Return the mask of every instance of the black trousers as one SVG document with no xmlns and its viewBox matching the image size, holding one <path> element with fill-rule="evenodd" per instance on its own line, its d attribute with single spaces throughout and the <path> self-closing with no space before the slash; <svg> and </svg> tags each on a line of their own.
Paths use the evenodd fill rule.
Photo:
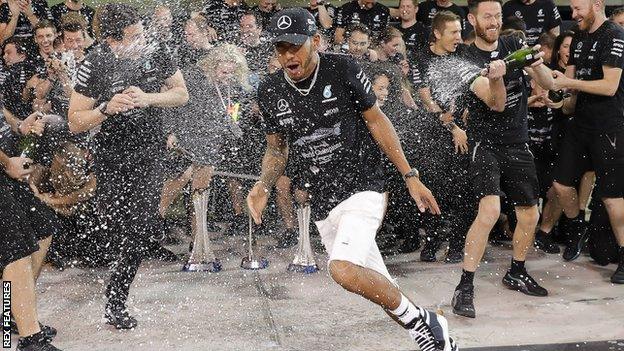
<svg viewBox="0 0 624 351">
<path fill-rule="evenodd" d="M 116 164 L 96 162 L 97 190 L 97 209 L 100 223 L 103 229 L 108 232 L 109 242 L 115 258 L 112 264 L 110 281 L 106 290 L 106 295 L 108 299 L 107 308 L 114 310 L 125 310 L 131 284 L 135 277 L 144 255 L 158 238 L 161 233 L 161 222 L 158 210 L 160 195 L 163 184 L 163 168 L 164 150 L 156 149 L 139 153 Z"/>
</svg>

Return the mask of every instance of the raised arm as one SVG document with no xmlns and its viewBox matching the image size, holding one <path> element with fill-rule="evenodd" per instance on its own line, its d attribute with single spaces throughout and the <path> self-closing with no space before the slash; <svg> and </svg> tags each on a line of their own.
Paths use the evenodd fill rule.
<svg viewBox="0 0 624 351">
<path fill-rule="evenodd" d="M 503 77 L 506 71 L 505 64 L 501 59 L 490 63 L 489 68 L 485 76 L 478 77 L 472 84 L 470 88 L 473 93 L 491 109 L 498 112 L 504 112 L 506 100 L 506 88 L 504 84 Z"/>
</svg>

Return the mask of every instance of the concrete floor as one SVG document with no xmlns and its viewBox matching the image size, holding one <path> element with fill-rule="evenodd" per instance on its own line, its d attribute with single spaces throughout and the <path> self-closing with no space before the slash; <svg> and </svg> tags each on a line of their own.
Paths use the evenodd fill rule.
<svg viewBox="0 0 624 351">
<path fill-rule="evenodd" d="M 131 292 L 129 308 L 140 324 L 134 331 L 116 331 L 102 322 L 103 292 L 107 279 L 107 270 L 68 269 L 62 272 L 46 268 L 38 285 L 40 320 L 60 330 L 54 344 L 66 351 L 169 350 L 293 350 L 303 351 L 334 350 L 417 350 L 404 330 L 395 324 L 378 308 L 361 298 L 344 291 L 327 276 L 324 253 L 316 256 L 324 271 L 308 276 L 285 271 L 295 250 L 267 250 L 271 263 L 268 269 L 260 271 L 246 271 L 239 269 L 243 244 L 239 239 L 218 237 L 214 242 L 225 269 L 217 274 L 179 272 L 181 265 L 150 261 L 143 263 Z M 572 263 L 564 263 L 559 256 L 531 251 L 527 265 L 529 270 L 551 293 L 545 298 L 530 297 L 507 289 L 500 283 L 509 263 L 510 249 L 503 247 L 488 247 L 481 269 L 476 274 L 476 320 L 454 316 L 448 303 L 460 274 L 460 265 L 418 262 L 418 254 L 398 255 L 387 260 L 390 272 L 396 277 L 404 292 L 419 304 L 431 309 L 441 308 L 449 320 L 451 333 L 463 349 L 477 347 L 482 351 L 541 350 L 624 350 L 624 287 L 611 284 L 608 279 L 616 266 L 599 267 L 584 256 Z M 266 237 L 258 240 L 265 249 L 271 245 Z M 517 346 L 517 345 L 551 344 L 546 346 Z M 604 344 L 583 343 L 604 340 Z M 554 346 L 559 343 L 574 343 L 570 345 Z"/>
</svg>

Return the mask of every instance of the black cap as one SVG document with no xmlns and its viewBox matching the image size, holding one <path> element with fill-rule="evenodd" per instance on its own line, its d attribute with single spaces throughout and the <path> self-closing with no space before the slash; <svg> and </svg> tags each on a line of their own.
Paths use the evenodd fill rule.
<svg viewBox="0 0 624 351">
<path fill-rule="evenodd" d="M 282 10 L 272 16 L 268 30 L 271 36 L 271 40 L 273 43 L 282 42 L 287 42 L 296 45 L 302 45 L 310 37 L 316 34 L 317 30 L 317 27 L 315 19 L 311 13 L 305 9 L 300 7 L 295 7 Z"/>
</svg>

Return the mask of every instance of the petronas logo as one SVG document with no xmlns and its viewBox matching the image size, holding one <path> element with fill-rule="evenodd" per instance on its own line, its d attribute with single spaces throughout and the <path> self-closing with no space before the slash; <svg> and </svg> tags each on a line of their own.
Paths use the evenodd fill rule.
<svg viewBox="0 0 624 351">
<path fill-rule="evenodd" d="M 326 99 L 331 97 L 332 96 L 331 85 L 326 85 L 323 91 L 323 95 Z"/>
</svg>

